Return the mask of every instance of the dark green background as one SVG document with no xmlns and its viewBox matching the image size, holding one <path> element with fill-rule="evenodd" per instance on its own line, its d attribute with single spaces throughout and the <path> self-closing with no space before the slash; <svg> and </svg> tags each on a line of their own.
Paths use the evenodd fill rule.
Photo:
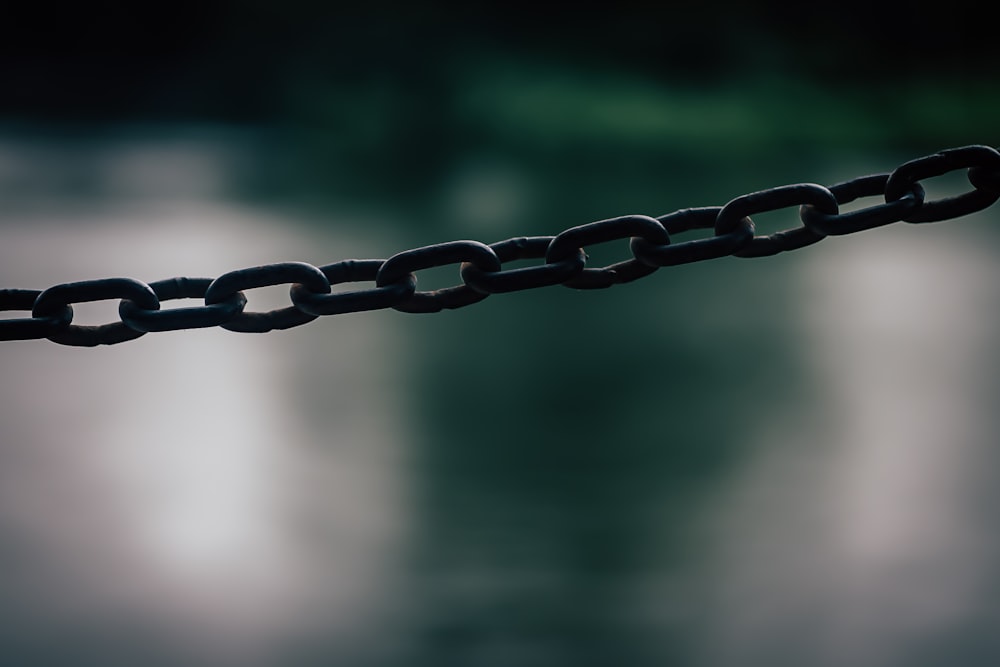
<svg viewBox="0 0 1000 667">
<path fill-rule="evenodd" d="M 181 3 L 153 8 L 90 4 L 57 9 L 37 4 L 11 12 L 0 41 L 0 128 L 9 145 L 47 156 L 30 165 L 15 162 L 2 190 L 9 210 L 45 210 L 57 201 L 67 221 L 125 201 L 140 219 L 153 205 L 109 189 L 90 169 L 106 152 L 143 142 L 225 152 L 228 171 L 214 198 L 237 211 L 262 210 L 333 233 L 350 227 L 337 216 L 348 210 L 367 222 L 349 228 L 387 256 L 410 247 L 465 237 L 490 242 L 511 236 L 553 234 L 576 224 L 627 213 L 660 214 L 680 208 L 721 204 L 745 192 L 798 181 L 832 183 L 954 145 L 998 143 L 995 27 L 975 2 L 953 2 L 930 13 L 863 3 L 827 5 L 618 3 L 607 7 L 366 3 L 358 8 L 307 2 L 211 4 Z M 758 606 L 788 625 L 784 630 L 729 632 L 724 597 L 709 583 L 727 573 L 713 549 L 714 503 L 756 458 L 760 434 L 787 428 L 824 434 L 795 444 L 837 449 L 841 412 L 829 406 L 795 322 L 811 295 L 795 281 L 828 244 L 860 242 L 835 238 L 797 254 L 753 261 L 731 260 L 667 269 L 634 285 L 589 294 L 557 288 L 492 298 L 467 310 L 420 318 L 392 312 L 354 315 L 395 331 L 403 349 L 361 363 L 377 416 L 380 381 L 401 389 L 407 436 L 394 446 L 406 453 L 406 544 L 383 591 L 385 611 L 353 642 L 324 638 L 322 617 L 308 630 L 281 633 L 262 664 L 591 665 L 835 664 L 843 655 L 822 632 L 823 616 L 784 610 L 766 593 L 729 602 L 751 618 Z M 153 626 L 126 638 L 99 624 L 68 632 L 73 623 L 41 615 L 8 635 L 11 655 L 100 664 L 114 652 L 172 663 L 172 637 Z M 969 602 L 968 623 L 952 619 L 916 649 L 906 633 L 883 654 L 874 648 L 860 664 L 950 664 L 942 656 L 997 657 L 988 627 L 998 612 L 985 594 Z M 310 354 L 353 355 L 349 342 L 301 349 L 301 386 L 310 419 L 323 412 L 322 397 L 350 390 L 309 367 Z M 105 354 L 107 383 L 131 373 Z M 455 277 L 430 271 L 420 286 L 443 286 Z M 291 344 L 280 332 L 261 341 L 261 351 Z M 616 261 L 618 249 L 594 248 L 593 261 Z M 977 423 L 992 425 L 987 387 Z M 822 563 L 795 561 L 815 577 L 824 580 Z M 50 622 L 69 639 L 44 645 Z M 790 481 L 805 507 L 820 501 Z M 983 576 L 989 591 L 1000 581 L 995 567 Z M 157 354 L 153 334 L 135 343 Z M 901 226 L 873 234 L 917 233 Z M 826 591 L 852 585 L 846 574 Z"/>
</svg>

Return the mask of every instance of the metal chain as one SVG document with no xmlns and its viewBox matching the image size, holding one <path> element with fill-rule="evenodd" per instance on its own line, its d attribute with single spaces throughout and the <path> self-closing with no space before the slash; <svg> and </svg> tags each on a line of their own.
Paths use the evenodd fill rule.
<svg viewBox="0 0 1000 667">
<path fill-rule="evenodd" d="M 412 313 L 426 313 L 469 306 L 493 294 L 560 285 L 578 289 L 600 289 L 637 280 L 665 267 L 728 256 L 763 257 L 808 246 L 830 236 L 849 234 L 898 222 L 921 223 L 959 218 L 989 207 L 1000 198 L 1000 152 L 988 146 L 974 145 L 949 149 L 904 163 L 891 172 L 862 176 L 827 187 L 811 183 L 785 185 L 736 197 L 723 206 L 682 209 L 662 216 L 628 215 L 572 227 L 555 236 L 513 238 L 488 245 L 472 240 L 451 241 L 400 252 L 387 259 L 345 260 L 319 267 L 300 262 L 285 262 L 236 270 L 214 278 L 177 277 L 147 284 L 130 278 L 111 278 L 55 285 L 45 290 L 0 289 L 0 311 L 30 311 L 31 317 L 0 319 L 0 340 L 48 339 L 64 345 L 87 346 L 108 345 L 138 338 L 148 332 L 221 326 L 237 332 L 262 332 L 299 326 L 322 316 L 389 308 Z M 119 321 L 98 326 L 73 325 L 73 304 L 119 298 Z M 289 284 L 291 306 L 267 312 L 246 312 L 246 289 Z M 927 201 L 920 181 L 964 169 L 972 189 L 960 195 Z M 630 238 L 631 259 L 600 268 L 587 268 L 586 247 Z M 750 216 L 797 206 L 801 225 L 769 235 L 757 235 Z M 461 284 L 433 291 L 417 291 L 416 271 L 458 263 Z M 885 201 L 843 213 L 839 207 L 860 198 L 879 196 Z M 183 298 L 203 299 L 202 306 L 163 309 L 162 302 Z M 672 237 L 697 229 L 713 230 L 713 236 L 675 243 Z M 333 293 L 332 285 L 375 281 L 373 288 Z M 504 269 L 503 265 L 520 260 L 545 260 L 533 266 Z"/>
</svg>

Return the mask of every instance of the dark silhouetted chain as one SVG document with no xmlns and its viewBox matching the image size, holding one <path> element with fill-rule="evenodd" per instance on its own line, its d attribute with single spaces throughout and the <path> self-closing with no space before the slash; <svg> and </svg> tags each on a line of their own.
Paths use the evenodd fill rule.
<svg viewBox="0 0 1000 667">
<path fill-rule="evenodd" d="M 813 244 L 828 236 L 849 234 L 898 222 L 923 223 L 957 218 L 982 210 L 1000 199 L 1000 152 L 988 146 L 974 145 L 944 151 L 907 162 L 889 173 L 867 175 L 826 187 L 810 183 L 786 185 L 736 197 L 723 206 L 682 209 L 659 217 L 629 215 L 572 227 L 555 236 L 512 238 L 489 245 L 469 240 L 454 241 L 403 251 L 387 259 L 345 260 L 319 267 L 299 262 L 286 262 L 231 271 L 214 279 L 179 277 L 147 283 L 125 277 L 60 284 L 44 290 L 0 289 L 0 311 L 31 311 L 31 317 L 0 320 L 0 340 L 47 339 L 66 345 L 89 346 L 113 344 L 140 337 L 147 332 L 220 326 L 237 332 L 264 332 L 295 327 L 322 316 L 389 308 L 416 314 L 459 308 L 481 301 L 491 294 L 560 285 L 578 289 L 599 289 L 640 279 L 663 267 L 729 256 L 763 257 Z M 98 326 L 73 325 L 73 304 L 118 298 L 120 321 Z M 290 284 L 290 306 L 267 312 L 246 312 L 245 289 Z M 959 195 L 926 202 L 922 180 L 964 169 L 972 189 Z M 599 268 L 587 267 L 586 247 L 630 238 L 631 259 Z M 769 235 L 757 235 L 750 216 L 798 206 L 799 226 Z M 457 264 L 462 284 L 433 291 L 417 291 L 416 271 Z M 866 197 L 882 197 L 882 202 L 842 213 L 839 206 Z M 696 229 L 713 230 L 710 236 L 677 243 L 672 237 Z M 204 305 L 167 309 L 162 302 L 181 299 L 202 299 Z M 331 286 L 374 281 L 372 288 L 334 292 Z M 503 265 L 522 260 L 545 260 L 532 266 L 505 269 Z"/>
</svg>

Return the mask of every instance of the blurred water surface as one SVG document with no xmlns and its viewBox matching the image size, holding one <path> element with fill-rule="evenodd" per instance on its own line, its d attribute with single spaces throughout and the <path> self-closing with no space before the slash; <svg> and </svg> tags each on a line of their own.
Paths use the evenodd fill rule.
<svg viewBox="0 0 1000 667">
<path fill-rule="evenodd" d="M 964 220 L 922 227 L 894 225 L 769 259 L 719 261 L 666 269 L 638 283 L 596 293 L 555 288 L 493 297 L 466 310 L 421 316 L 388 311 L 324 318 L 298 329 L 257 336 L 205 330 L 153 334 L 109 349 L 73 349 L 42 341 L 4 343 L 0 351 L 0 655 L 12 664 L 287 665 L 899 665 L 988 664 L 1000 658 L 995 629 L 1000 619 L 1000 543 L 995 537 L 1000 269 L 994 210 Z M 891 167 L 916 155 L 861 153 L 819 164 L 814 153 L 777 153 L 761 164 L 698 165 L 680 157 L 632 171 L 554 173 L 496 153 L 471 154 L 453 163 L 428 196 L 413 200 L 343 194 L 273 201 L 254 188 L 287 167 L 268 139 L 195 128 L 156 129 L 82 141 L 5 138 L 0 144 L 0 283 L 40 289 L 59 282 L 120 275 L 151 281 L 176 275 L 215 276 L 235 268 L 292 259 L 321 264 L 352 257 L 382 257 L 424 243 L 551 233 L 604 216 L 719 204 L 743 192 L 793 181 L 830 182 Z M 82 304 L 75 309 L 84 324 L 114 318 L 114 304 Z M 287 297 L 278 288 L 251 291 L 249 308 L 278 307 Z M 757 221 L 765 229 L 793 223 L 777 215 Z"/>
</svg>

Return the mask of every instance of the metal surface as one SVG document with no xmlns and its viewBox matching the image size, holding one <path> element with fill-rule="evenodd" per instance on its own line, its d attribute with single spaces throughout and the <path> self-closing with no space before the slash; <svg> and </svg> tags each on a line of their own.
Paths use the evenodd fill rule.
<svg viewBox="0 0 1000 667">
<path fill-rule="evenodd" d="M 239 332 L 260 332 L 295 327 L 326 315 L 390 308 L 410 313 L 425 313 L 468 306 L 494 294 L 561 284 L 576 289 L 604 288 L 638 279 L 664 267 L 728 256 L 763 257 L 813 244 L 828 236 L 853 233 L 901 221 L 920 223 L 958 218 L 986 208 L 1000 199 L 1000 152 L 988 146 L 972 145 L 943 151 L 904 163 L 892 172 L 867 175 L 827 187 L 810 183 L 785 185 L 736 197 L 723 206 L 682 209 L 662 216 L 628 215 L 573 227 L 553 237 L 518 237 L 487 245 L 477 241 L 451 241 L 400 252 L 387 259 L 345 260 L 321 267 L 299 262 L 283 262 L 233 271 L 216 278 L 171 278 L 147 284 L 130 278 L 111 278 L 55 285 L 46 290 L 0 289 L 0 311 L 31 311 L 31 317 L 0 319 L 0 340 L 47 339 L 70 346 L 109 345 L 137 338 L 147 332 L 216 326 Z M 72 304 L 118 298 L 120 321 L 97 326 L 74 326 Z M 291 306 L 267 312 L 245 312 L 245 289 L 289 284 Z M 971 189 L 959 195 L 926 201 L 921 180 L 965 170 Z M 586 268 L 586 247 L 628 238 L 631 258 L 600 268 Z M 800 225 L 769 235 L 757 235 L 750 216 L 798 206 Z M 462 284 L 434 291 L 416 291 L 417 271 L 457 264 Z M 204 306 L 161 310 L 161 302 L 180 298 L 202 298 Z M 332 293 L 331 285 L 375 280 L 374 289 Z M 848 212 L 840 212 L 839 206 L 860 198 L 881 196 L 884 201 Z M 712 229 L 713 236 L 676 243 L 672 237 L 695 229 Z M 519 260 L 544 258 L 544 264 L 504 270 L 502 264 Z"/>
</svg>

